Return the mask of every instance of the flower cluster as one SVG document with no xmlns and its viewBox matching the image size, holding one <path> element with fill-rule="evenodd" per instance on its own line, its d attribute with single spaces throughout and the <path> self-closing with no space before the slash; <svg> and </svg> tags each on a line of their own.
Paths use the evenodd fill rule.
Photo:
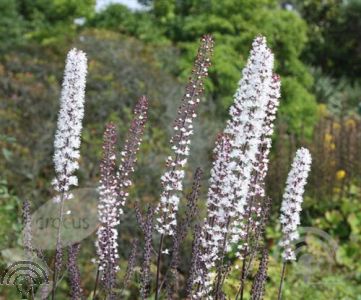
<svg viewBox="0 0 361 300">
<path fill-rule="evenodd" d="M 134 110 L 134 116 L 121 153 L 121 163 L 118 171 L 116 173 L 116 152 L 117 132 L 114 124 L 108 124 L 104 134 L 103 153 L 103 157 L 100 168 L 100 172 L 99 203 L 98 207 L 100 226 L 97 232 L 98 239 L 96 244 L 99 261 L 99 268 L 102 272 L 102 280 L 109 291 L 113 288 L 115 283 L 115 274 L 119 270 L 118 263 L 118 243 L 117 245 L 118 232 L 116 228 L 120 221 L 120 216 L 123 212 L 122 208 L 128 196 L 128 189 L 131 184 L 131 175 L 134 171 L 134 166 L 136 162 L 136 156 L 140 146 L 147 118 L 148 102 L 147 98 L 142 96 L 137 103 Z"/>
<path fill-rule="evenodd" d="M 98 210 L 100 226 L 97 232 L 97 240 L 96 244 L 99 261 L 99 268 L 102 272 L 102 279 L 104 283 L 110 290 L 114 287 L 115 275 L 118 270 L 118 246 L 117 242 L 118 232 L 116 227 L 119 223 L 119 216 L 117 208 L 117 179 L 115 175 L 116 164 L 115 145 L 116 147 L 117 135 L 115 125 L 110 123 L 106 125 L 103 144 L 103 156 L 100 167 L 100 175 L 99 198 Z"/>
<path fill-rule="evenodd" d="M 56 177 L 53 181 L 53 185 L 55 190 L 62 194 L 54 199 L 57 202 L 71 198 L 71 194 L 67 193 L 71 186 L 76 186 L 78 182 L 77 177 L 72 174 L 79 168 L 78 161 L 80 156 L 79 149 L 81 141 L 80 136 L 82 128 L 82 121 L 84 113 L 84 103 L 85 87 L 87 68 L 87 59 L 85 53 L 76 49 L 72 49 L 68 54 L 66 64 L 60 102 L 60 109 L 54 143 L 54 161 Z"/>
<path fill-rule="evenodd" d="M 147 121 L 147 113 L 149 105 L 146 97 L 142 96 L 138 101 L 134 109 L 134 116 L 125 141 L 123 150 L 121 153 L 121 163 L 119 169 L 117 173 L 118 189 L 118 200 L 117 204 L 118 206 L 119 214 L 123 214 L 122 206 L 124 206 L 128 195 L 128 190 L 132 183 L 131 180 L 131 175 L 134 171 L 134 167 L 136 162 L 136 156 L 142 141 L 145 125 Z"/>
<path fill-rule="evenodd" d="M 307 178 L 310 171 L 312 159 L 309 150 L 305 148 L 299 148 L 297 151 L 290 171 L 287 178 L 285 191 L 283 195 L 283 199 L 281 209 L 281 213 L 280 222 L 282 226 L 283 237 L 280 245 L 285 249 L 282 255 L 283 259 L 287 261 L 296 259 L 292 244 L 298 237 L 297 227 L 300 223 L 300 219 L 301 205 L 303 201 L 304 188 L 307 182 Z"/>
<path fill-rule="evenodd" d="M 160 198 L 160 202 L 157 208 L 157 229 L 159 233 L 169 235 L 174 235 L 176 223 L 176 214 L 178 207 L 179 199 L 179 193 L 183 190 L 182 182 L 185 175 L 184 168 L 188 159 L 190 149 L 191 137 L 193 134 L 193 119 L 197 116 L 196 112 L 200 102 L 200 98 L 204 90 L 204 80 L 208 75 L 208 70 L 210 66 L 210 58 L 213 51 L 213 38 L 206 34 L 201 40 L 201 44 L 193 67 L 192 74 L 186 87 L 186 91 L 179 109 L 178 114 L 173 126 L 174 134 L 170 142 L 172 146 L 173 155 L 168 157 L 166 163 L 166 170 L 164 174 L 161 178 L 162 192 Z"/>
<path fill-rule="evenodd" d="M 268 157 L 270 152 L 273 132 L 274 128 L 274 122 L 279 104 L 280 90 L 280 81 L 279 76 L 274 74 L 270 86 L 265 118 L 263 121 L 262 132 L 260 138 L 261 143 L 256 154 L 256 160 L 253 166 L 252 176 L 248 194 L 242 217 L 242 223 L 240 223 L 240 227 L 242 234 L 243 243 L 237 247 L 246 254 L 252 247 L 252 243 L 258 244 L 257 243 L 256 235 L 260 225 L 262 225 L 261 215 L 266 206 L 264 201 L 265 193 L 264 185 L 268 169 L 269 158 Z"/>
<path fill-rule="evenodd" d="M 215 155 L 211 176 L 207 202 L 207 211 L 208 215 L 202 233 L 202 249 L 201 260 L 204 267 L 197 270 L 199 285 L 197 297 L 209 295 L 212 286 L 211 277 L 212 269 L 216 266 L 216 262 L 221 260 L 225 253 L 231 249 L 232 244 L 237 244 L 244 237 L 245 231 L 243 227 L 244 223 L 243 219 L 246 205 L 252 192 L 263 195 L 260 180 L 255 181 L 257 171 L 263 175 L 267 172 L 267 151 L 265 156 L 261 157 L 262 149 L 267 150 L 270 146 L 274 120 L 278 104 L 279 93 L 279 78 L 273 75 L 272 71 L 273 65 L 273 55 L 267 46 L 265 37 L 257 37 L 253 43 L 251 52 L 236 93 L 234 103 L 230 110 L 231 118 L 228 122 L 223 134 L 219 137 L 214 151 Z M 218 269 L 221 273 L 222 266 Z"/>
<path fill-rule="evenodd" d="M 231 244 L 237 244 L 244 234 L 241 227 L 244 208 L 249 194 L 252 177 L 260 147 L 262 134 L 264 133 L 264 123 L 267 113 L 267 105 L 269 101 L 271 92 L 273 61 L 273 55 L 267 46 L 265 37 L 258 36 L 254 41 L 252 45 L 252 49 L 246 66 L 243 71 L 243 76 L 239 83 L 239 87 L 235 95 L 235 100 L 233 105 L 230 109 L 230 113 L 231 119 L 228 121 L 225 133 L 230 135 L 232 148 L 231 155 L 231 160 L 229 167 L 232 172 L 227 178 L 231 182 L 226 185 L 230 188 L 225 192 L 230 195 L 229 201 L 233 207 L 233 217 L 230 225 L 231 235 Z"/>
<path fill-rule="evenodd" d="M 256 178 L 255 183 L 251 190 L 250 197 L 256 196 L 263 197 L 265 196 L 264 183 L 265 178 L 267 174 L 268 169 L 269 157 L 272 141 L 272 137 L 274 129 L 274 122 L 279 104 L 280 92 L 281 85 L 280 84 L 280 79 L 278 75 L 274 73 L 270 86 L 269 93 L 268 97 L 269 97 L 266 109 L 266 115 L 263 124 L 262 129 L 261 142 L 257 156 L 257 160 L 255 166 L 255 170 Z"/>
</svg>

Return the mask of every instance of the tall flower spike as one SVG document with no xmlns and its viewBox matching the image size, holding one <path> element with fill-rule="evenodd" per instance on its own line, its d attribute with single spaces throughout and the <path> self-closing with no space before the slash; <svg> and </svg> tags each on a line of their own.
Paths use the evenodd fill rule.
<svg viewBox="0 0 361 300">
<path fill-rule="evenodd" d="M 272 79 L 273 59 L 273 55 L 266 44 L 266 38 L 259 36 L 254 41 L 252 45 L 252 49 L 246 66 L 243 71 L 243 76 L 239 83 L 238 89 L 235 95 L 234 103 L 230 109 L 230 114 L 231 118 L 228 122 L 224 133 L 230 134 L 232 146 L 231 159 L 229 166 L 232 172 L 228 177 L 229 182 L 228 186 L 232 187 L 233 191 L 229 198 L 233 208 L 230 216 L 232 219 L 231 226 L 231 243 L 237 243 L 242 237 L 243 233 L 240 227 L 242 223 L 242 216 L 249 192 L 252 176 L 261 142 L 261 138 L 263 131 L 263 124 L 266 116 Z"/>
<path fill-rule="evenodd" d="M 312 159 L 309 150 L 305 148 L 299 148 L 297 151 L 291 167 L 291 171 L 289 172 L 287 180 L 281 208 L 281 213 L 280 222 L 282 226 L 283 237 L 280 243 L 284 250 L 282 256 L 285 261 L 295 260 L 296 259 L 292 244 L 299 236 L 297 230 L 297 228 L 300 223 L 300 219 L 301 205 L 303 201 L 304 188 L 307 182 L 307 178 L 310 171 Z"/>
<path fill-rule="evenodd" d="M 103 156 L 100 167 L 100 176 L 99 197 L 98 212 L 100 224 L 97 233 L 97 241 L 96 243 L 99 262 L 99 268 L 102 272 L 102 281 L 109 294 L 114 287 L 115 281 L 115 275 L 118 270 L 118 246 L 117 242 L 118 234 L 116 227 L 119 223 L 119 216 L 117 208 L 117 195 L 118 182 L 115 175 L 116 165 L 115 147 L 117 140 L 117 134 L 115 125 L 110 123 L 106 125 L 103 144 Z"/>
<path fill-rule="evenodd" d="M 57 196 L 54 201 L 58 202 L 63 199 L 71 198 L 71 194 L 67 193 L 71 186 L 76 186 L 78 181 L 76 176 L 73 175 L 78 168 L 78 160 L 80 156 L 79 150 L 81 141 L 80 138 L 82 127 L 82 121 L 84 113 L 84 105 L 85 87 L 87 68 L 87 59 L 85 53 L 76 49 L 72 49 L 67 56 L 66 64 L 60 102 L 60 110 L 58 118 L 57 127 L 54 144 L 54 161 L 56 177 L 53 181 L 53 185 L 56 191 L 64 194 L 61 196 Z"/>
<path fill-rule="evenodd" d="M 213 51 L 213 39 L 209 34 L 202 37 L 201 42 L 192 72 L 192 74 L 186 87 L 186 91 L 179 109 L 177 117 L 174 123 L 174 134 L 170 141 L 173 153 L 167 158 L 166 165 L 166 170 L 164 174 L 161 178 L 162 189 L 159 206 L 157 208 L 157 229 L 160 234 L 172 235 L 175 233 L 176 219 L 176 215 L 180 198 L 179 195 L 183 188 L 182 183 L 185 173 L 184 168 L 188 159 L 190 149 L 191 137 L 193 134 L 193 121 L 197 115 L 196 114 L 200 102 L 200 98 L 204 90 L 204 81 L 208 74 L 208 70 L 210 66 L 210 58 Z"/>
<path fill-rule="evenodd" d="M 136 156 L 142 141 L 144 130 L 145 125 L 147 121 L 148 101 L 146 97 L 142 96 L 137 103 L 134 110 L 134 116 L 125 141 L 123 150 L 121 153 L 121 163 L 117 174 L 119 199 L 118 203 L 119 209 L 119 213 L 122 214 L 123 213 L 122 206 L 124 206 L 128 196 L 128 190 L 132 183 L 131 180 L 131 176 L 134 171 L 134 167 L 136 162 Z"/>
</svg>

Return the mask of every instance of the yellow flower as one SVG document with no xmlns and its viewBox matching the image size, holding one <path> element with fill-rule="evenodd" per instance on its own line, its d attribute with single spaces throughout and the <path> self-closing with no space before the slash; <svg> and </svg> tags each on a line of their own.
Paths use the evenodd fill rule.
<svg viewBox="0 0 361 300">
<path fill-rule="evenodd" d="M 340 127 L 341 127 L 339 123 L 335 122 L 331 125 L 333 125 L 333 129 L 336 130 L 340 129 Z"/>
<path fill-rule="evenodd" d="M 345 122 L 345 125 L 350 128 L 354 128 L 356 127 L 356 123 L 355 120 L 350 118 L 351 119 L 347 119 Z"/>
<path fill-rule="evenodd" d="M 318 107 L 318 112 L 320 116 L 328 116 L 328 110 L 326 105 L 324 104 L 319 104 Z"/>
<path fill-rule="evenodd" d="M 341 189 L 337 187 L 334 187 L 333 189 L 333 193 L 338 194 L 341 192 Z"/>
<path fill-rule="evenodd" d="M 339 181 L 343 180 L 346 176 L 346 172 L 344 170 L 340 170 L 336 172 L 336 179 Z"/>
<path fill-rule="evenodd" d="M 326 133 L 324 137 L 324 140 L 326 143 L 330 143 L 332 141 L 333 137 L 331 134 L 327 133 Z"/>
</svg>

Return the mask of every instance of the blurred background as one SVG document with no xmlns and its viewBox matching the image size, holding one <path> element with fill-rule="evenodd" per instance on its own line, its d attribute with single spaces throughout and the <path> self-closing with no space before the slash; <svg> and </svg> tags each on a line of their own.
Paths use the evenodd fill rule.
<svg viewBox="0 0 361 300">
<path fill-rule="evenodd" d="M 76 47 L 87 52 L 89 61 L 81 165 L 79 173 L 81 187 L 97 187 L 103 130 L 107 121 L 115 122 L 120 132 L 120 148 L 131 118 L 134 105 L 138 97 L 144 94 L 150 98 L 150 117 L 140 154 L 129 207 L 138 199 L 144 205 L 158 201 L 160 181 L 169 147 L 168 140 L 172 133 L 170 124 L 175 116 L 196 51 L 199 39 L 205 33 L 213 33 L 216 43 L 213 61 L 193 141 L 186 186 L 189 191 L 192 174 L 197 167 L 202 167 L 205 173 L 201 203 L 204 203 L 215 136 L 224 126 L 234 93 L 254 37 L 259 34 L 265 35 L 275 55 L 276 67 L 282 82 L 282 100 L 276 124 L 268 183 L 268 194 L 274 200 L 272 220 L 267 232 L 272 255 L 266 299 L 274 299 L 281 267 L 277 247 L 280 231 L 278 214 L 286 177 L 296 147 L 308 146 L 313 156 L 312 172 L 303 206 L 302 225 L 317 228 L 329 234 L 328 238 L 314 235 L 303 239 L 308 256 L 289 270 L 286 281 L 284 299 L 361 299 L 361 118 L 361 0 L 138 0 L 0 0 L 0 250 L 19 247 L 18 240 L 21 230 L 21 203 L 26 198 L 31 201 L 33 210 L 50 199 L 53 192 L 50 183 L 54 175 L 52 160 L 53 143 L 65 57 L 69 48 Z M 89 295 L 95 276 L 95 266 L 89 262 L 94 255 L 93 235 L 83 243 L 80 262 L 84 291 Z M 134 213 L 130 209 L 121 225 L 120 239 L 122 262 L 126 261 L 132 237 L 136 232 Z M 226 285 L 230 295 L 236 290 L 240 275 L 236 273 Z M 17 299 L 12 289 L 1 290 L 0 299 Z M 3 266 L 14 252 L 1 251 L 0 262 Z M 130 299 L 137 299 L 136 284 L 128 291 Z M 181 272 L 186 277 L 188 260 L 186 255 Z M 65 279 L 60 288 L 66 300 L 67 283 Z M 191 234 L 183 250 L 189 252 Z M 331 238 L 339 245 L 335 248 L 330 243 Z"/>
</svg>

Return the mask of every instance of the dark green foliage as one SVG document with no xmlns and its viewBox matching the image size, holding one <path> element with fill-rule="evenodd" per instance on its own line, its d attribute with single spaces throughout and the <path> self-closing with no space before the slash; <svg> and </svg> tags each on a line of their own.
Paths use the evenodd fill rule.
<svg viewBox="0 0 361 300">
<path fill-rule="evenodd" d="M 361 38 L 361 22 L 360 18 L 361 10 L 361 2 L 358 0 L 352 0 L 348 1 L 334 0 L 321 1 L 315 0 L 302 1 L 296 0 L 295 2 L 302 15 L 309 24 L 309 30 L 310 42 L 305 51 L 304 55 L 308 62 L 322 67 L 322 70 L 332 76 L 340 77 L 344 76 L 353 81 L 359 78 L 361 74 L 361 56 L 360 52 Z"/>
</svg>

